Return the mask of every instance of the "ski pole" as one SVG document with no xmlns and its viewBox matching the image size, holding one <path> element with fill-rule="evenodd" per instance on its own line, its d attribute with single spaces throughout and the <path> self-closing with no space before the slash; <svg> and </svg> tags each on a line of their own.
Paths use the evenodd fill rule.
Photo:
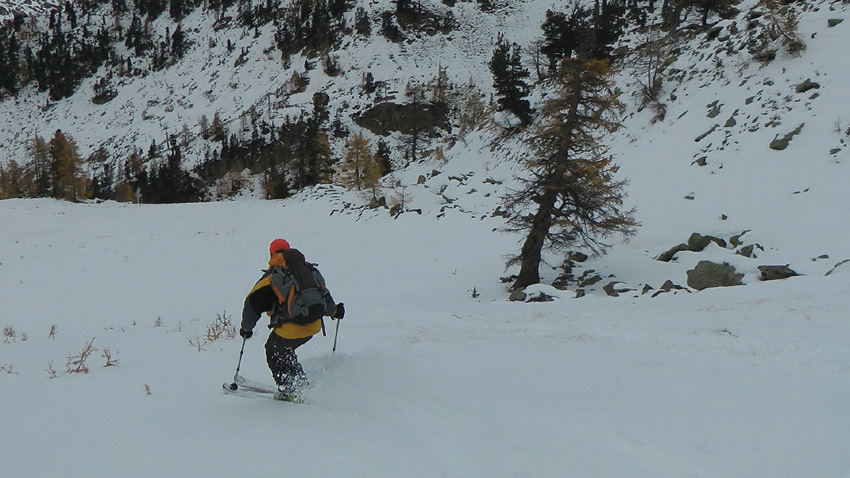
<svg viewBox="0 0 850 478">
<path fill-rule="evenodd" d="M 244 352 L 245 344 L 247 340 L 245 337 L 243 340 L 240 352 L 238 363 L 236 368 L 236 372 L 234 376 L 234 382 L 230 384 L 230 389 L 234 391 L 238 389 L 237 378 L 239 374 L 242 359 Z"/>
<path fill-rule="evenodd" d="M 337 319 L 336 322 L 336 328 L 334 336 L 334 342 L 332 352 L 335 352 L 337 345 L 337 339 L 339 328 L 339 326 L 341 319 Z"/>
</svg>

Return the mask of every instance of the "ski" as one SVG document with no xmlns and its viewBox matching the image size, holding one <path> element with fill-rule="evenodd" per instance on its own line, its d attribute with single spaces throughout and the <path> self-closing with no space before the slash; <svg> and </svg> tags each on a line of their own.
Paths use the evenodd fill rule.
<svg viewBox="0 0 850 478">
<path fill-rule="evenodd" d="M 254 381 L 245 378 L 241 376 L 236 376 L 235 382 L 229 384 L 227 383 L 222 383 L 222 389 L 225 394 L 230 395 L 248 398 L 269 398 L 274 399 L 274 396 L 277 391 L 277 387 Z M 303 403 L 303 399 L 294 399 L 292 400 L 283 400 L 293 403 Z"/>
</svg>

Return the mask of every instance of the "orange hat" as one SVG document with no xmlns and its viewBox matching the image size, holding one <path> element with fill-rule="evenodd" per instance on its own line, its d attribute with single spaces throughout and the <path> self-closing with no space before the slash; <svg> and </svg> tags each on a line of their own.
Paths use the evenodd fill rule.
<svg viewBox="0 0 850 478">
<path fill-rule="evenodd" d="M 290 244 L 286 240 L 282 239 L 275 239 L 270 244 L 269 248 L 270 256 L 280 251 L 290 249 Z"/>
</svg>

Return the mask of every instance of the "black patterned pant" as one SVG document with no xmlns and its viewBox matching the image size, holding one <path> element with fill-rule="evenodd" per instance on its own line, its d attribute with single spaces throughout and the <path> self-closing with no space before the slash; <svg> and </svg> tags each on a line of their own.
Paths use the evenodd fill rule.
<svg viewBox="0 0 850 478">
<path fill-rule="evenodd" d="M 298 339 L 288 339 L 281 337 L 273 331 L 272 331 L 265 345 L 267 361 L 270 370 L 275 381 L 279 388 L 287 392 L 291 392 L 296 391 L 308 385 L 307 377 L 295 353 L 295 349 L 310 340 L 313 337 L 309 337 Z"/>
</svg>

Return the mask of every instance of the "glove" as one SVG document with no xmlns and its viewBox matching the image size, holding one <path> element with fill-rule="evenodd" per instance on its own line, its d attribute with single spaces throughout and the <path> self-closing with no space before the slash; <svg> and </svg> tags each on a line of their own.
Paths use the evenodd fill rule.
<svg viewBox="0 0 850 478">
<path fill-rule="evenodd" d="M 247 339 L 251 338 L 253 334 L 253 330 L 247 330 L 243 328 L 240 328 L 239 333 L 240 336 L 247 340 Z"/>
<path fill-rule="evenodd" d="M 341 320 L 344 316 L 345 312 L 344 305 L 343 303 L 338 303 L 336 306 L 336 310 L 335 312 L 332 316 L 332 318 Z"/>
</svg>

